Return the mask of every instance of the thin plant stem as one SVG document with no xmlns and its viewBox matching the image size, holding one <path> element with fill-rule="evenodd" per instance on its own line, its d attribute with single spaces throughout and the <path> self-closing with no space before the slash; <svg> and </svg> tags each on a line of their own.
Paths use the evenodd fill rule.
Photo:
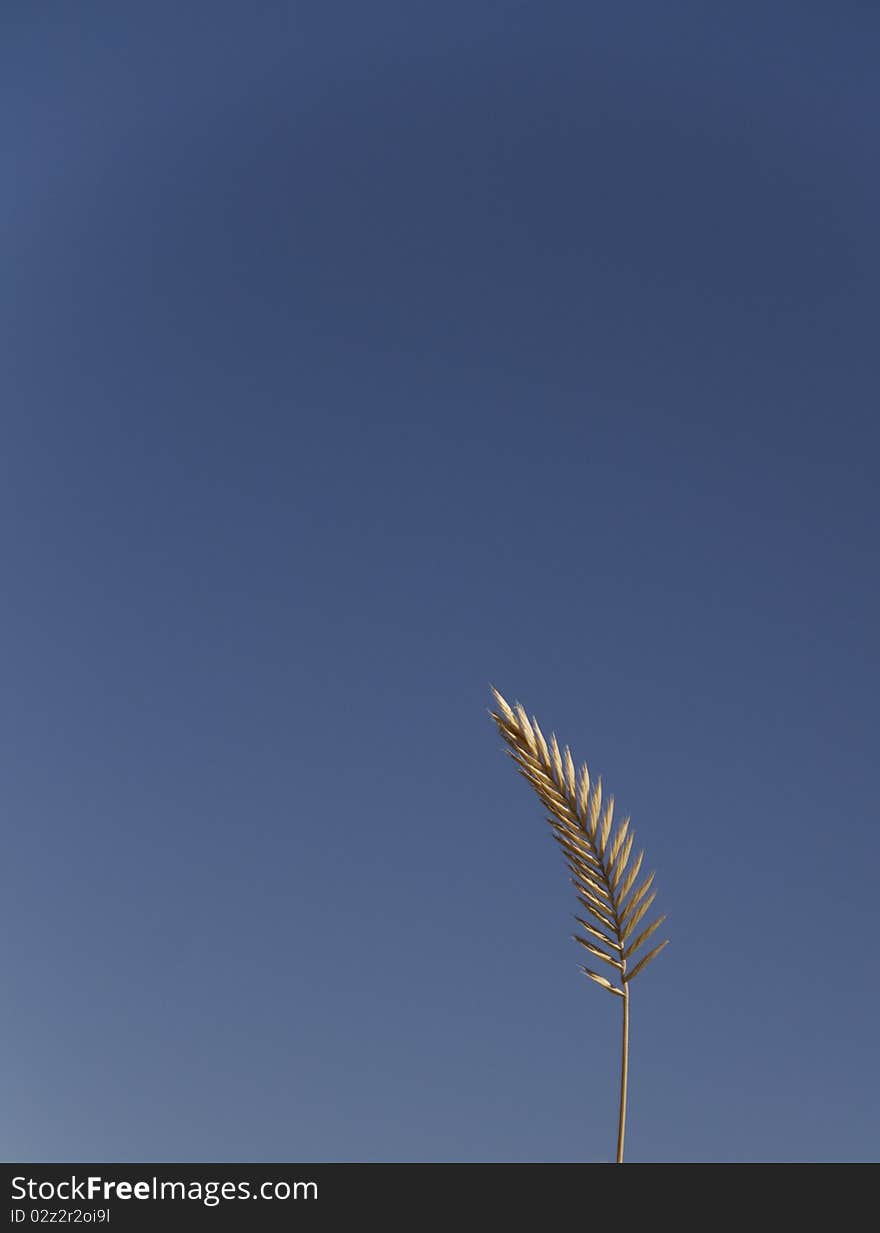
<svg viewBox="0 0 880 1233">
<path fill-rule="evenodd" d="M 628 1073 L 629 1017 L 629 988 L 628 983 L 624 983 L 622 1026 L 621 1072 L 618 1138 L 617 1147 L 617 1163 L 623 1163 L 626 1116 Z"/>
</svg>

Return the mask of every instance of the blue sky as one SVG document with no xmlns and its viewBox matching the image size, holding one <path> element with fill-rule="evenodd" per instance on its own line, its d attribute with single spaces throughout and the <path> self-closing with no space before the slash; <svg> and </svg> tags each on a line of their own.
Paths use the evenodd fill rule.
<svg viewBox="0 0 880 1233">
<path fill-rule="evenodd" d="M 3 6 L 0 64 L 2 319 L 0 538 L 2 557 L 3 1048 L 0 1157 L 12 1160 L 606 1160 L 614 1153 L 619 1004 L 579 976 L 571 929 L 576 902 L 536 800 L 510 767 L 488 714 L 490 680 L 600 772 L 648 853 L 672 943 L 634 988 L 629 1160 L 870 1160 L 878 1158 L 877 805 L 878 451 L 876 70 L 880 17 L 873 6 L 530 3 L 320 3 Z"/>
</svg>

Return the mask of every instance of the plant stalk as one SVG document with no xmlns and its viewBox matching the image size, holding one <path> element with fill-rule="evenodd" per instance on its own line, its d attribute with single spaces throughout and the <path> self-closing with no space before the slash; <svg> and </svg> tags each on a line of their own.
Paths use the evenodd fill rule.
<svg viewBox="0 0 880 1233">
<path fill-rule="evenodd" d="M 629 984 L 622 981 L 624 991 L 623 1002 L 622 1033 L 621 1070 L 619 1121 L 616 1164 L 623 1163 L 626 1114 L 628 1071 L 629 1021 Z"/>
</svg>

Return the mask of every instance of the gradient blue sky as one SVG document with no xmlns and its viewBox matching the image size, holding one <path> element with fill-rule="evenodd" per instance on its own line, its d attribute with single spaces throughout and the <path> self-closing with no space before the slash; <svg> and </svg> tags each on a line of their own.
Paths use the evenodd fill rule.
<svg viewBox="0 0 880 1233">
<path fill-rule="evenodd" d="M 449 3 L 3 4 L 0 82 L 2 276 L 2 864 L 3 1065 L 0 1069 L 0 1156 L 12 1160 L 604 1160 L 613 1156 L 619 1004 L 578 975 L 571 888 L 536 801 L 514 773 L 487 713 L 491 680 L 600 771 L 649 852 L 673 943 L 634 988 L 630 1160 L 866 1160 L 880 1157 L 877 958 L 878 430 L 878 9 L 872 4 Z"/>
</svg>

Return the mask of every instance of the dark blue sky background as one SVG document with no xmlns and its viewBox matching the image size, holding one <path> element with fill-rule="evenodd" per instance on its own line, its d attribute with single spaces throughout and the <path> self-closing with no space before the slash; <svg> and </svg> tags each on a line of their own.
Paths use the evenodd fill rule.
<svg viewBox="0 0 880 1233">
<path fill-rule="evenodd" d="M 633 990 L 630 1160 L 865 1160 L 878 1158 L 877 803 L 878 587 L 878 9 L 870 4 L 333 3 L 3 5 L 1 58 L 0 537 L 2 560 L 3 1047 L 0 1158 L 59 1160 L 604 1160 L 614 1155 L 619 1004 L 579 976 L 570 915 L 577 906 L 537 802 L 514 773 L 487 713 L 491 680 L 600 771 L 649 854 L 672 943 Z"/>
</svg>

